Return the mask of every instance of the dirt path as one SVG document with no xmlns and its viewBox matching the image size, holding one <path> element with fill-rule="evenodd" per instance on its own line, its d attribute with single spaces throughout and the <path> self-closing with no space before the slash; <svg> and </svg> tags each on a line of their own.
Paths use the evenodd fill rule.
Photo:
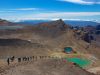
<svg viewBox="0 0 100 75">
<path fill-rule="evenodd" d="M 94 68 L 89 69 L 86 71 L 88 71 L 95 74 L 100 74 L 100 67 L 96 67 Z"/>
<path fill-rule="evenodd" d="M 39 59 L 34 61 L 34 60 L 29 62 L 25 62 L 19 63 L 17 61 L 17 65 L 16 62 L 15 62 L 9 66 L 6 65 L 8 64 L 3 61 L 4 60 L 0 60 L 1 64 L 0 62 L 0 68 L 2 67 L 4 68 L 2 68 L 4 72 L 0 73 L 0 75 L 81 75 L 77 73 L 80 73 L 79 70 L 81 71 L 83 70 L 81 70 L 78 68 L 76 68 L 74 67 L 75 72 L 71 70 L 68 70 L 73 68 L 73 67 L 72 63 L 71 66 L 68 62 L 68 64 L 64 62 L 65 63 L 61 62 L 63 60 L 59 59 L 58 58 L 59 62 L 54 59 L 56 58 L 51 59 L 53 58 L 46 59 L 46 58 L 42 59 L 41 60 Z M 63 53 L 55 53 L 50 55 L 56 57 L 61 58 L 66 56 L 69 57 L 67 56 L 71 57 L 80 56 L 79 54 L 71 54 L 67 55 Z M 94 73 L 94 70 L 95 70 L 96 73 L 100 68 L 96 68 L 88 70 L 90 72 Z M 87 73 L 83 71 L 84 73 L 83 75 L 91 75 L 89 74 L 85 74 Z M 68 71 L 66 74 L 67 69 Z M 53 62 L 51 61 L 54 60 Z M 70 73 L 72 72 L 73 74 Z M 81 56 L 83 56 L 82 54 Z M 61 68 L 61 72 L 60 70 Z M 77 74 L 74 74 L 75 73 Z"/>
<path fill-rule="evenodd" d="M 1 73 L 0 74 L 1 75 L 81 75 L 82 72 L 82 75 L 95 75 L 90 73 L 89 73 L 84 70 L 83 70 L 78 67 L 76 67 L 72 65 L 69 63 L 62 62 L 61 60 L 54 60 L 50 59 L 52 60 L 48 59 L 50 60 L 40 60 L 33 62 L 28 63 L 24 65 L 20 65 L 15 67 L 10 68 L 9 70 L 5 70 L 5 72 Z"/>
</svg>

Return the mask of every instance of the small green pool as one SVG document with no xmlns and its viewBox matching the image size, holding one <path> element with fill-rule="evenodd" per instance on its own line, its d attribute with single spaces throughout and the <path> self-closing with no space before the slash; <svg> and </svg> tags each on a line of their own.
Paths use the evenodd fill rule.
<svg viewBox="0 0 100 75">
<path fill-rule="evenodd" d="M 66 58 L 67 61 L 75 63 L 81 67 L 83 68 L 89 65 L 91 62 L 90 60 L 81 58 Z"/>
<path fill-rule="evenodd" d="M 74 50 L 70 47 L 65 47 L 64 50 L 67 54 L 67 52 L 72 52 Z"/>
</svg>

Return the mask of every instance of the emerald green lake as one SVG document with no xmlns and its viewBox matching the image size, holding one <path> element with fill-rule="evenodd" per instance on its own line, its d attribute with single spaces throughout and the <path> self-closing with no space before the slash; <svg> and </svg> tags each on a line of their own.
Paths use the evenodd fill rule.
<svg viewBox="0 0 100 75">
<path fill-rule="evenodd" d="M 89 65 L 91 62 L 90 60 L 81 58 L 66 58 L 67 61 L 75 63 L 79 66 L 83 68 Z"/>
</svg>

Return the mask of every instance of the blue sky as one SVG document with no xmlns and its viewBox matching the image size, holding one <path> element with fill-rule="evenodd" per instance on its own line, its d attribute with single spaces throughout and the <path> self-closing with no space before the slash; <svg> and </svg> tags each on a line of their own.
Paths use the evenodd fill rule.
<svg viewBox="0 0 100 75">
<path fill-rule="evenodd" d="M 96 21 L 100 22 L 100 0 L 0 0 L 0 18 L 10 20 L 16 21 L 23 20 L 31 19 L 32 20 L 47 20 L 45 19 L 55 20 L 60 18 L 64 19 L 77 20 L 89 20 Z"/>
</svg>

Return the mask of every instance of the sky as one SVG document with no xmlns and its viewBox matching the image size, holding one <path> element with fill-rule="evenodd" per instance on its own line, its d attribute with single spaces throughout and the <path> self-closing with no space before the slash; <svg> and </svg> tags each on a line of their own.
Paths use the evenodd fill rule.
<svg viewBox="0 0 100 75">
<path fill-rule="evenodd" d="M 59 19 L 68 20 L 88 20 L 100 22 L 100 0 L 0 0 L 0 18 L 3 19 L 4 19 L 12 21 L 29 20 L 55 20 Z"/>
</svg>

